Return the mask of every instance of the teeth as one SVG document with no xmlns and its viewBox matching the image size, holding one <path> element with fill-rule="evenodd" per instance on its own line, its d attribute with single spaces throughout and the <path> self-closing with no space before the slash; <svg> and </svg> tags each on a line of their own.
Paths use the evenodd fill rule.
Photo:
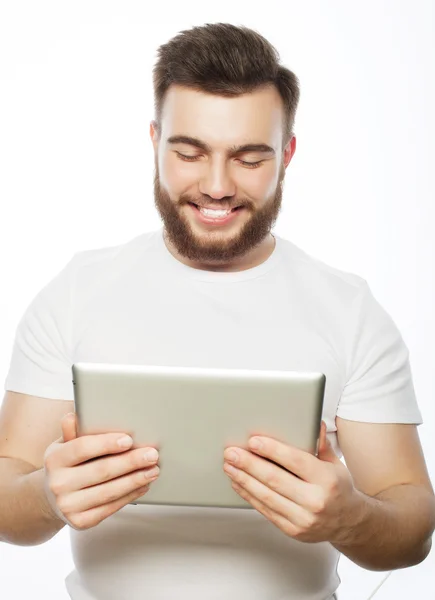
<svg viewBox="0 0 435 600">
<path fill-rule="evenodd" d="M 223 217 L 227 215 L 231 212 L 231 209 L 227 210 L 216 209 L 212 209 L 202 208 L 202 207 L 199 209 L 201 213 L 207 216 L 218 217 Z"/>
</svg>

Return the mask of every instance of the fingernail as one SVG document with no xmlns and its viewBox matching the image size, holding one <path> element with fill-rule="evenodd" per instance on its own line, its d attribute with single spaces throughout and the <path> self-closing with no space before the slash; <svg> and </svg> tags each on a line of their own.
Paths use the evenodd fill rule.
<svg viewBox="0 0 435 600">
<path fill-rule="evenodd" d="M 224 468 L 225 471 L 231 474 L 235 474 L 239 471 L 236 468 L 229 464 L 225 463 Z"/>
<path fill-rule="evenodd" d="M 236 452 L 232 450 L 231 451 L 227 451 L 224 456 L 225 456 L 226 460 L 230 461 L 231 462 L 237 462 L 238 456 Z"/>
<path fill-rule="evenodd" d="M 133 443 L 133 439 L 129 436 L 127 435 L 118 439 L 117 443 L 119 447 L 123 448 L 127 448 L 128 447 Z"/>
<path fill-rule="evenodd" d="M 158 456 L 158 451 L 154 448 L 149 448 L 144 454 L 144 458 L 148 461 L 152 462 L 157 460 L 159 455 Z"/>
<path fill-rule="evenodd" d="M 258 450 L 261 449 L 262 445 L 262 443 L 260 439 L 255 437 L 249 440 L 249 444 L 250 448 Z"/>
<path fill-rule="evenodd" d="M 158 475 L 160 471 L 159 467 L 155 467 L 146 471 L 145 472 L 148 478 L 151 478 Z"/>
</svg>

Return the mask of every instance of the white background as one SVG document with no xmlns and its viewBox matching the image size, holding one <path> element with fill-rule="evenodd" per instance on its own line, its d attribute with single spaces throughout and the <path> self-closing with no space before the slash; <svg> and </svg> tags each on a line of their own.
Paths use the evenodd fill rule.
<svg viewBox="0 0 435 600">
<path fill-rule="evenodd" d="M 4 0 L 0 4 L 0 188 L 1 215 L 0 376 L 6 378 L 16 325 L 25 309 L 41 287 L 57 274 L 76 251 L 118 244 L 162 225 L 153 206 L 152 181 L 154 164 L 148 125 L 153 116 L 151 73 L 157 47 L 179 31 L 208 22 L 229 22 L 254 28 L 276 46 L 284 64 L 297 73 L 301 83 L 301 99 L 296 122 L 297 150 L 286 176 L 284 206 L 275 231 L 327 263 L 366 278 L 377 298 L 394 318 L 409 348 L 415 387 L 425 423 L 419 430 L 432 479 L 435 473 L 435 387 L 433 379 L 435 326 L 434 160 L 435 117 L 435 8 L 432 0 L 346 1 L 221 2 L 163 2 L 154 8 L 146 2 L 45 1 L 25 2 Z M 67 529 L 48 543 L 32 548 L 0 545 L 0 594 L 6 598 L 67 599 L 63 579 L 72 567 Z M 434 550 L 422 565 L 392 573 L 375 595 L 376 600 L 417 598 L 423 600 L 433 598 Z M 340 600 L 367 600 L 387 574 L 364 571 L 343 557 L 340 564 Z"/>
</svg>

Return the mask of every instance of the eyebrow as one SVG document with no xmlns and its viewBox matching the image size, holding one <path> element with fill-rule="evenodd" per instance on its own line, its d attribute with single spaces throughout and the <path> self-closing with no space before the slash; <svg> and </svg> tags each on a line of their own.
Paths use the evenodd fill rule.
<svg viewBox="0 0 435 600">
<path fill-rule="evenodd" d="M 227 149 L 228 155 L 232 156 L 243 153 L 252 152 L 269 153 L 275 155 L 275 149 L 264 143 L 250 143 L 245 145 L 232 146 Z M 176 135 L 168 138 L 167 141 L 170 144 L 176 144 L 181 143 L 190 145 L 198 148 L 208 153 L 211 153 L 212 149 L 207 143 L 197 138 L 184 135 Z"/>
</svg>

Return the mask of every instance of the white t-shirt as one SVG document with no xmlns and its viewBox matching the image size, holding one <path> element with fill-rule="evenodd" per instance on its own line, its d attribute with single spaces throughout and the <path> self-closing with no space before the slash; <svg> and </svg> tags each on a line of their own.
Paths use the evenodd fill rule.
<svg viewBox="0 0 435 600">
<path fill-rule="evenodd" d="M 260 265 L 240 272 L 218 272 L 193 269 L 176 260 L 165 247 L 162 227 L 118 246 L 77 252 L 63 270 L 40 291 L 28 307 L 18 325 L 4 389 L 52 399 L 74 400 L 71 367 L 74 362 L 88 362 L 229 368 L 318 371 L 327 375 L 323 416 L 333 448 L 340 457 L 334 417 L 367 422 L 423 423 L 415 396 L 407 348 L 393 320 L 375 299 L 363 278 L 328 266 L 278 235 L 272 255 Z M 340 583 L 337 571 L 339 554 L 329 542 L 313 544 L 299 542 L 287 536 L 255 510 L 129 505 L 89 531 L 70 530 L 75 570 L 66 579 L 67 588 L 73 600 L 205 600 L 328 600 Z"/>
</svg>

